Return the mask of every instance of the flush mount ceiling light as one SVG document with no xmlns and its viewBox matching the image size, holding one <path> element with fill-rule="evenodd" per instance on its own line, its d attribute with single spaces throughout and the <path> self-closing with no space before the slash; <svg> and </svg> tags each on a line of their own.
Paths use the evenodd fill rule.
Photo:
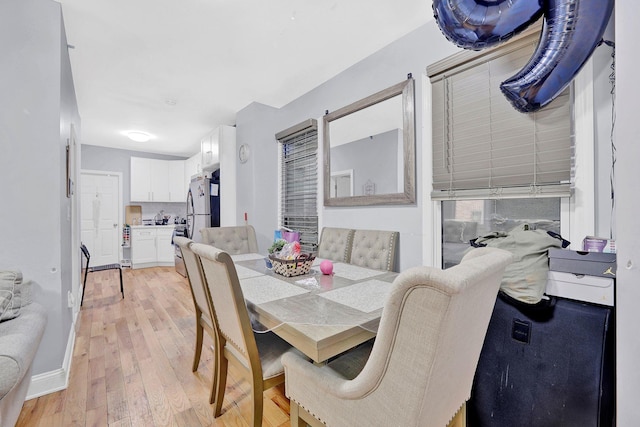
<svg viewBox="0 0 640 427">
<path fill-rule="evenodd" d="M 150 140 L 153 136 L 143 131 L 131 130 L 132 131 L 127 131 L 123 133 L 130 139 L 137 142 L 146 142 Z"/>
</svg>

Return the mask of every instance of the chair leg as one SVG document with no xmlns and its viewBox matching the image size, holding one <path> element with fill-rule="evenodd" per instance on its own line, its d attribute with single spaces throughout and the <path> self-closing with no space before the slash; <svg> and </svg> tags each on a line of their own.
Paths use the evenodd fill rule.
<svg viewBox="0 0 640 427">
<path fill-rule="evenodd" d="M 122 268 L 119 268 L 120 287 L 120 288 L 122 296 L 123 300 L 124 298 L 123 279 L 122 276 Z"/>
<path fill-rule="evenodd" d="M 290 426 L 293 427 L 299 427 L 301 426 L 300 422 L 299 413 L 299 406 L 294 401 L 290 401 Z"/>
<path fill-rule="evenodd" d="M 216 387 L 217 389 L 214 396 L 212 396 L 215 400 L 215 402 L 209 402 L 214 404 L 214 418 L 220 417 L 221 413 L 225 391 L 228 366 L 228 362 L 225 357 L 222 351 L 218 350 L 216 353 L 217 376 Z"/>
<path fill-rule="evenodd" d="M 203 342 L 203 327 L 200 322 L 201 322 L 201 314 L 196 308 L 196 333 L 195 350 L 193 363 L 192 368 L 192 372 L 196 372 L 198 367 L 201 355 L 202 348 Z"/>
<path fill-rule="evenodd" d="M 263 403 L 263 389 L 262 384 L 253 384 L 252 390 L 252 394 L 253 402 L 252 411 L 253 427 L 262 427 Z"/>
<path fill-rule="evenodd" d="M 81 306 L 82 306 L 85 294 L 86 282 L 89 270 L 89 269 L 88 265 L 86 266 L 84 277 L 82 291 L 81 302 Z"/>
</svg>

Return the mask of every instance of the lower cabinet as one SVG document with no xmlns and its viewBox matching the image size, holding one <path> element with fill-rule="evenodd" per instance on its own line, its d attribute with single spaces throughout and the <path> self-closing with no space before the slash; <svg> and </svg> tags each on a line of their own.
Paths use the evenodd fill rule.
<svg viewBox="0 0 640 427">
<path fill-rule="evenodd" d="M 174 248 L 171 242 L 174 228 L 169 226 L 143 226 L 139 227 L 132 227 L 131 234 L 131 260 L 133 269 L 157 266 L 169 266 L 174 265 Z"/>
</svg>

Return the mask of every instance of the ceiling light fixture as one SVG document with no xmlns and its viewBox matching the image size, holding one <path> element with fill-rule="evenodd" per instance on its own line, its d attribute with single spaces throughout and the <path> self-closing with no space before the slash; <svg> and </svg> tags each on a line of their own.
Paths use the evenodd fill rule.
<svg viewBox="0 0 640 427">
<path fill-rule="evenodd" d="M 129 131 L 125 132 L 125 135 L 130 139 L 136 142 L 146 142 L 150 140 L 153 136 L 145 132 L 132 130 L 133 131 Z"/>
</svg>

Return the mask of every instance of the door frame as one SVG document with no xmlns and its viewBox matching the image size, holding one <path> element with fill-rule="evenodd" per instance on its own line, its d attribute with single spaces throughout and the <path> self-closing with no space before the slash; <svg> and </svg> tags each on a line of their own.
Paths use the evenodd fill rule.
<svg viewBox="0 0 640 427">
<path fill-rule="evenodd" d="M 122 238 L 123 214 L 124 209 L 123 200 L 123 172 L 82 169 L 80 171 L 80 178 L 82 179 L 83 175 L 115 176 L 118 178 L 118 183 L 117 187 L 118 191 L 118 225 L 117 229 L 120 230 L 120 238 Z M 80 284 L 77 290 L 73 290 L 76 297 L 76 301 L 80 301 L 82 290 Z M 118 263 L 123 259 L 123 250 L 122 245 L 118 245 Z M 81 210 L 78 208 L 78 227 L 81 234 L 81 224 L 82 220 L 81 215 Z M 80 187 L 78 186 L 77 195 L 81 197 Z M 84 261 L 81 258 L 81 268 Z M 79 205 L 83 201 L 79 200 Z M 79 302 L 77 305 L 79 308 Z M 79 248 L 79 241 L 78 243 L 77 242 Z"/>
</svg>

